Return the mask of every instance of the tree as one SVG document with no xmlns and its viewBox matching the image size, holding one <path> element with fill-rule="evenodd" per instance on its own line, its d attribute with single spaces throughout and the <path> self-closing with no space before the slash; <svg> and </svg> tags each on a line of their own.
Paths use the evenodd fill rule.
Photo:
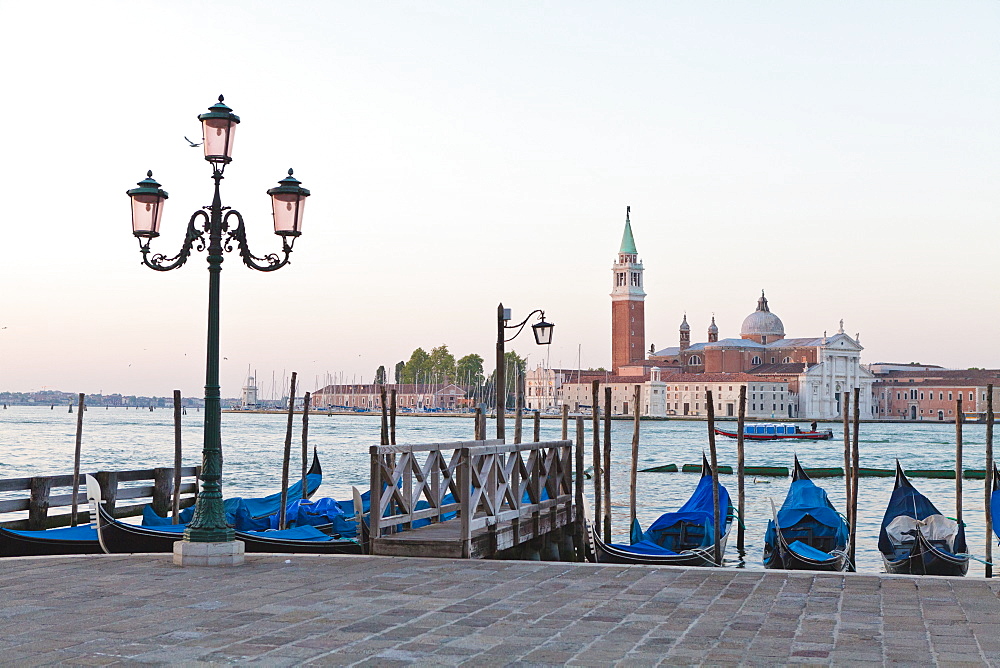
<svg viewBox="0 0 1000 668">
<path fill-rule="evenodd" d="M 426 382 L 429 375 L 430 367 L 430 357 L 428 353 L 419 347 L 411 353 L 410 360 L 406 362 L 403 371 L 403 382 L 407 383 Z"/>
<path fill-rule="evenodd" d="M 380 365 L 375 373 L 375 381 L 374 381 L 376 385 L 384 385 L 386 381 L 386 369 L 384 365 Z"/>
<path fill-rule="evenodd" d="M 395 364 L 394 375 L 395 383 L 398 384 L 403 383 L 404 371 L 406 365 L 404 361 L 400 361 Z"/>
<path fill-rule="evenodd" d="M 473 353 L 465 356 L 458 360 L 456 366 L 457 383 L 465 383 L 475 388 L 481 386 L 484 382 L 483 359 L 480 355 Z"/>
<path fill-rule="evenodd" d="M 447 345 L 443 344 L 432 349 L 429 358 L 429 366 L 433 382 L 446 383 L 452 382 L 455 377 L 456 364 L 454 356 L 449 351 Z"/>
</svg>

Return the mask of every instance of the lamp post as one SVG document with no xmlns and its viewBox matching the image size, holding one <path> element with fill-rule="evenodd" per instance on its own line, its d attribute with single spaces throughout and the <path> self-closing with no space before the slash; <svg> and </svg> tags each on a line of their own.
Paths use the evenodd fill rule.
<svg viewBox="0 0 1000 668">
<path fill-rule="evenodd" d="M 274 271 L 288 264 L 294 241 L 300 235 L 305 198 L 311 195 L 293 175 L 292 171 L 267 193 L 271 198 L 275 234 L 282 238 L 282 256 L 273 253 L 260 257 L 253 255 L 248 247 L 243 217 L 234 209 L 222 206 L 220 192 L 224 169 L 231 162 L 234 131 L 240 120 L 224 102 L 221 94 L 217 103 L 197 118 L 202 122 L 204 157 L 212 166 L 214 193 L 212 204 L 194 212 L 190 218 L 181 250 L 173 257 L 151 252 L 150 243 L 159 233 L 164 204 L 169 196 L 152 177 L 152 172 L 134 188 L 127 191 L 132 201 L 133 233 L 139 240 L 143 264 L 156 271 L 169 271 L 183 266 L 193 250 L 208 251 L 209 288 L 203 453 L 201 479 L 203 488 L 197 498 L 194 517 L 184 532 L 184 544 L 223 543 L 230 545 L 217 553 L 239 553 L 228 563 L 240 563 L 242 559 L 242 543 L 234 542 L 235 532 L 227 525 L 222 497 L 221 411 L 219 377 L 220 274 L 225 252 L 231 252 L 235 245 L 244 264 L 258 271 Z M 190 553 L 205 558 L 202 562 L 195 558 L 188 563 L 218 564 L 219 559 L 208 560 L 211 551 L 191 549 Z"/>
<path fill-rule="evenodd" d="M 535 314 L 539 314 L 539 322 L 532 326 L 532 331 L 537 345 L 551 345 L 554 325 L 545 321 L 544 316 L 544 311 L 537 309 L 533 311 L 522 321 L 516 325 L 506 324 L 511 318 L 510 309 L 505 309 L 501 302 L 498 306 L 497 318 L 496 373 L 495 390 L 497 401 L 497 439 L 505 440 L 505 418 L 506 402 L 505 379 L 505 343 L 514 340 L 523 330 L 529 319 Z M 506 338 L 506 330 L 518 330 L 510 338 Z"/>
</svg>

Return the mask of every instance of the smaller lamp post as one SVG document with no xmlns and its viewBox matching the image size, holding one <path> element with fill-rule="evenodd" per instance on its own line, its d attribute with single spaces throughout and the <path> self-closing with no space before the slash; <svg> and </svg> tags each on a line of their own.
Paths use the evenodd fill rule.
<svg viewBox="0 0 1000 668">
<path fill-rule="evenodd" d="M 539 313 L 539 322 L 532 326 L 532 331 L 537 345 L 551 345 L 554 325 L 545 321 L 544 316 L 544 311 L 537 309 L 531 312 L 523 321 L 515 325 L 506 324 L 511 318 L 510 309 L 505 309 L 501 302 L 498 307 L 497 324 L 498 330 L 496 352 L 496 370 L 495 391 L 497 403 L 497 439 L 505 441 L 505 422 L 506 400 L 505 375 L 505 343 L 514 340 L 523 330 L 529 319 Z M 511 337 L 505 339 L 506 330 L 518 330 Z"/>
</svg>

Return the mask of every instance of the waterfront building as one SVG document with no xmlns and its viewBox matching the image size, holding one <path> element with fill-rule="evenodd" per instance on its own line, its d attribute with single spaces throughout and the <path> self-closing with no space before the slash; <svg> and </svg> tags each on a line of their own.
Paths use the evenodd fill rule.
<svg viewBox="0 0 1000 668">
<path fill-rule="evenodd" d="M 433 384 L 336 384 L 328 385 L 311 394 L 310 406 L 320 409 L 332 408 L 372 410 L 381 408 L 381 390 L 384 388 L 388 396 L 393 389 L 397 391 L 396 408 L 415 411 L 434 410 L 454 411 L 467 408 L 470 401 L 467 388 L 451 383 Z"/>
<path fill-rule="evenodd" d="M 987 389 L 990 384 L 994 385 L 993 394 L 994 415 L 1000 414 L 1000 370 L 975 369 L 967 370 L 944 369 L 940 367 L 901 365 L 878 365 L 883 371 L 878 377 L 874 390 L 876 416 L 888 419 L 892 418 L 909 420 L 954 421 L 957 415 L 956 410 L 957 400 L 960 396 L 963 401 L 962 411 L 966 420 L 984 420 L 987 412 Z"/>
<path fill-rule="evenodd" d="M 246 384 L 242 388 L 240 406 L 243 409 L 252 409 L 257 408 L 258 404 L 258 389 L 256 385 L 254 376 L 248 376 Z"/>
</svg>

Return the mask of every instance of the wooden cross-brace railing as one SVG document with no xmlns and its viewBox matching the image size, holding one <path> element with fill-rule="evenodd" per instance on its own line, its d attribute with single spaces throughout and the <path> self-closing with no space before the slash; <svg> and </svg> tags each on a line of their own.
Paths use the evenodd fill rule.
<svg viewBox="0 0 1000 668">
<path fill-rule="evenodd" d="M 371 446 L 371 551 L 375 553 L 375 541 L 384 534 L 413 529 L 414 523 L 423 520 L 438 522 L 449 520 L 459 522 L 463 556 L 470 556 L 473 533 L 484 528 L 495 528 L 499 522 L 512 522 L 516 542 L 520 534 L 518 524 L 533 520 L 537 528 L 541 513 L 548 512 L 554 516 L 560 506 L 565 506 L 567 517 L 572 517 L 573 495 L 573 473 L 572 442 L 568 440 L 511 444 L 495 440 L 409 446 Z M 420 453 L 426 453 L 423 463 L 419 460 Z"/>
</svg>

